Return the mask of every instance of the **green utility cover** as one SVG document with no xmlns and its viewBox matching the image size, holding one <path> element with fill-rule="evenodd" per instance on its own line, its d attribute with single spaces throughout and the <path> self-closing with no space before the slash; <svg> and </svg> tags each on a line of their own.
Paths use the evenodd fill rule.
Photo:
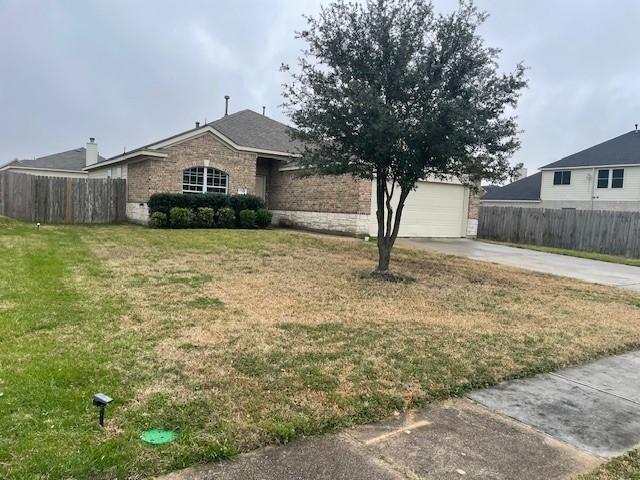
<svg viewBox="0 0 640 480">
<path fill-rule="evenodd" d="M 141 435 L 141 439 L 145 442 L 149 444 L 155 445 L 159 445 L 169 443 L 176 439 L 176 435 L 175 431 L 156 429 L 145 430 Z"/>
</svg>

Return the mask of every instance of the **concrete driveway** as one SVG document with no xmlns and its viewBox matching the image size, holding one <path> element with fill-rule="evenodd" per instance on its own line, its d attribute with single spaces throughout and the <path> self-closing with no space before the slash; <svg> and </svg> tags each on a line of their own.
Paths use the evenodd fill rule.
<svg viewBox="0 0 640 480">
<path fill-rule="evenodd" d="M 436 251 L 447 254 L 467 257 L 472 259 L 496 263 L 545 273 L 574 278 L 588 282 L 623 288 L 635 291 L 640 291 L 640 267 L 629 266 L 599 261 L 505 246 L 467 239 L 430 239 L 417 238 L 413 239 L 399 239 L 397 245 L 402 247 L 421 248 Z"/>
</svg>

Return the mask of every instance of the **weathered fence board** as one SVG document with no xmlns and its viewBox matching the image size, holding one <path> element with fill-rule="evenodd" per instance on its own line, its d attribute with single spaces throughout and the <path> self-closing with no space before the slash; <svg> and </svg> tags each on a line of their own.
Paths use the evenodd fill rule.
<svg viewBox="0 0 640 480">
<path fill-rule="evenodd" d="M 0 172 L 0 215 L 14 218 L 25 221 L 48 223 L 113 223 L 125 221 L 126 203 L 126 179 L 99 179 L 38 176 L 11 172 Z"/>
<path fill-rule="evenodd" d="M 538 245 L 595 252 L 636 258 L 640 258 L 640 212 L 625 212 L 617 211 L 525 208 L 515 207 L 490 207 L 482 206 L 478 226 L 478 238 L 515 243 Z"/>
</svg>

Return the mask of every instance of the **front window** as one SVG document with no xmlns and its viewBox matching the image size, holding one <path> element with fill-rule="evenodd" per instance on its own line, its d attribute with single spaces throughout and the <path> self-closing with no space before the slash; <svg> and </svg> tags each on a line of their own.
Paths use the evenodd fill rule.
<svg viewBox="0 0 640 480">
<path fill-rule="evenodd" d="M 570 185 L 571 179 L 571 171 L 558 171 L 554 172 L 554 179 L 553 184 L 556 185 Z"/>
<path fill-rule="evenodd" d="M 597 188 L 608 188 L 609 180 L 609 171 L 610 170 L 607 169 L 603 170 L 599 170 L 598 173 L 597 184 Z"/>
<path fill-rule="evenodd" d="M 182 189 L 183 193 L 227 193 L 228 181 L 228 176 L 225 172 L 209 167 L 194 167 L 183 171 L 183 185 Z"/>
<path fill-rule="evenodd" d="M 612 171 L 612 177 L 611 188 L 623 188 L 624 178 L 624 169 L 615 169 L 613 170 Z"/>
</svg>

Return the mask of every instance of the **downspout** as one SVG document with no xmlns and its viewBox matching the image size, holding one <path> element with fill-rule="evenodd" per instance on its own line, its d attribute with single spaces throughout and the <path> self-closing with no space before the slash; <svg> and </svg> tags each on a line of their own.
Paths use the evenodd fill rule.
<svg viewBox="0 0 640 480">
<path fill-rule="evenodd" d="M 591 179 L 592 179 L 591 186 L 591 208 L 592 212 L 594 210 L 595 190 L 596 177 L 595 176 L 595 166 L 592 170 Z"/>
</svg>

